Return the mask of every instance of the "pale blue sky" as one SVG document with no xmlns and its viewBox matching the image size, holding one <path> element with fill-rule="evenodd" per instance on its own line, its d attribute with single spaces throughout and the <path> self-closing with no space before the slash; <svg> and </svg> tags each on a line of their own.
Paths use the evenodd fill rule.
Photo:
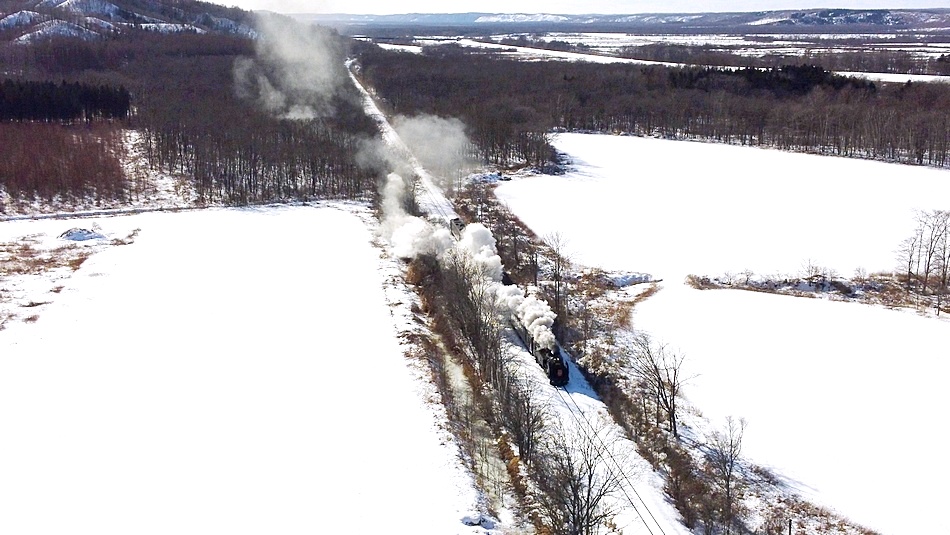
<svg viewBox="0 0 950 535">
<path fill-rule="evenodd" d="M 220 4 L 233 5 L 249 10 L 263 9 L 284 13 L 340 13 L 363 14 L 440 13 L 484 12 L 511 13 L 548 13 L 571 14 L 596 13 L 604 14 L 761 11 L 768 10 L 818 8 L 892 9 L 903 8 L 950 8 L 950 0 L 700 0 L 531 0 L 515 2 L 508 0 L 457 0 L 453 1 L 407 0 L 215 0 Z"/>
</svg>

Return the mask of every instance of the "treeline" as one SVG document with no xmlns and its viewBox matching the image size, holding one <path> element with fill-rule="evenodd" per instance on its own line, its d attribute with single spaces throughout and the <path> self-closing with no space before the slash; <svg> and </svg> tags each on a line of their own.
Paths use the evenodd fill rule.
<svg viewBox="0 0 950 535">
<path fill-rule="evenodd" d="M 59 84 L 49 81 L 33 81 L 6 79 L 0 85 L 0 121 L 27 121 L 66 122 L 82 120 L 87 122 L 98 119 L 123 119 L 128 116 L 130 109 L 130 93 L 123 87 L 96 86 L 77 82 L 68 83 L 64 80 Z"/>
<path fill-rule="evenodd" d="M 0 145 L 3 149 L 3 155 L 0 159 L 0 184 L 14 200 L 35 199 L 51 203 L 56 200 L 73 203 L 88 200 L 99 202 L 106 200 L 122 199 L 126 191 L 126 182 L 121 162 L 125 149 L 120 130 L 111 125 L 102 125 L 80 128 L 65 125 L 11 122 L 0 124 Z"/>
<path fill-rule="evenodd" d="M 0 56 L 30 79 L 61 77 L 69 82 L 65 86 L 116 87 L 127 88 L 131 112 L 119 125 L 139 131 L 144 156 L 150 169 L 176 175 L 192 185 L 199 202 L 233 203 L 240 204 L 323 197 L 365 198 L 376 190 L 376 171 L 358 166 L 357 157 L 360 141 L 376 134 L 376 125 L 363 113 L 360 96 L 351 84 L 342 84 L 319 117 L 295 119 L 282 117 L 263 111 L 257 102 L 238 96 L 235 84 L 235 62 L 255 57 L 254 41 L 244 37 L 211 33 L 166 35 L 149 32 L 127 32 L 102 41 L 86 42 L 70 39 L 56 39 L 26 47 L 0 47 Z M 15 187 L 1 182 L 8 192 L 26 199 L 66 182 L 56 179 L 41 187 L 31 180 Z M 68 160 L 76 147 L 54 145 L 47 148 L 47 158 L 56 161 Z M 152 189 L 153 183 L 137 181 L 117 190 L 115 201 L 129 198 L 131 188 Z M 344 66 L 344 46 L 341 39 L 338 53 L 339 76 L 347 77 Z M 116 190 L 108 189 L 101 193 L 109 196 Z M 34 150 L 25 146 L 16 151 Z"/>
<path fill-rule="evenodd" d="M 737 47 L 727 47 L 711 45 L 687 45 L 664 43 L 622 47 L 617 54 L 624 58 L 696 65 L 769 68 L 792 64 L 806 64 L 815 65 L 831 71 L 937 75 L 950 75 L 950 59 L 946 56 L 920 56 L 908 51 L 877 49 L 872 52 L 862 51 L 827 51 L 828 47 L 835 46 L 835 42 L 826 42 L 813 49 L 805 48 L 802 54 L 774 53 L 762 47 L 762 55 L 753 56 L 740 53 Z M 850 42 L 839 43 L 841 47 L 856 47 L 858 43 Z"/>
<path fill-rule="evenodd" d="M 544 136 L 553 129 L 582 130 L 704 140 L 935 166 L 950 166 L 950 87 L 940 84 L 873 84 L 833 75 L 815 66 L 786 67 L 760 73 L 696 67 L 674 68 L 659 66 L 512 61 L 484 54 L 439 54 L 436 49 L 422 56 L 365 47 L 359 52 L 365 78 L 397 113 L 409 115 L 422 112 L 461 118 L 469 127 L 469 134 L 484 161 L 499 165 L 525 164 L 539 165 L 555 157 Z"/>
</svg>

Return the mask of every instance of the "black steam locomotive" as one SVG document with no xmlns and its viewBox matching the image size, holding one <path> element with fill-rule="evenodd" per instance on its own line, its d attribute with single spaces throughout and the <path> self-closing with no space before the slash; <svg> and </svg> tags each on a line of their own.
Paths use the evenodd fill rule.
<svg viewBox="0 0 950 535">
<path fill-rule="evenodd" d="M 538 345 L 528 331 L 517 318 L 512 317 L 510 322 L 512 326 L 524 345 L 535 358 L 537 362 L 545 371 L 549 379 L 551 385 L 558 387 L 563 387 L 569 382 L 569 374 L 568 369 L 560 354 L 560 349 L 556 346 L 552 349 Z"/>
<path fill-rule="evenodd" d="M 567 366 L 561 356 L 559 348 L 555 345 L 553 350 L 546 347 L 542 347 L 535 341 L 526 328 L 516 317 L 512 316 L 510 323 L 529 352 L 534 356 L 536 361 L 545 371 L 551 384 L 558 387 L 564 387 L 569 382 L 569 374 Z M 451 234 L 456 240 L 460 240 L 466 224 L 458 217 L 448 220 L 448 226 Z M 507 286 L 514 284 L 507 272 L 503 272 L 503 284 Z"/>
</svg>

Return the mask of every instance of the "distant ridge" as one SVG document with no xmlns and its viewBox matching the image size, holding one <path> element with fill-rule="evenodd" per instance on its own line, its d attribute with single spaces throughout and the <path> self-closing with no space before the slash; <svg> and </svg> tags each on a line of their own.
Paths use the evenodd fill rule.
<svg viewBox="0 0 950 535">
<path fill-rule="evenodd" d="M 306 14 L 294 14 L 295 18 L 329 25 L 374 26 L 452 26 L 463 27 L 497 25 L 524 26 L 548 25 L 590 27 L 616 26 L 661 29 L 714 29 L 752 27 L 760 29 L 771 28 L 781 29 L 804 28 L 874 28 L 882 30 L 916 29 L 921 30 L 950 31 L 950 9 L 878 9 L 868 10 L 846 9 L 807 9 L 732 13 L 697 13 L 582 15 L 535 13 L 502 14 L 494 13 L 429 14 L 419 13 L 392 15 Z"/>
<path fill-rule="evenodd" d="M 23 44 L 58 37 L 68 37 L 86 40 L 100 39 L 114 33 L 132 29 L 166 33 L 205 33 L 210 32 L 236 34 L 248 37 L 256 37 L 251 18 L 252 14 L 246 11 L 194 0 L 0 0 L 0 39 Z"/>
</svg>

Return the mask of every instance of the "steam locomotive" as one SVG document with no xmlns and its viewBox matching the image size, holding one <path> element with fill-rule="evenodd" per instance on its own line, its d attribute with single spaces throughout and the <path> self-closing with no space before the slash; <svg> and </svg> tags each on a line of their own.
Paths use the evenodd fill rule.
<svg viewBox="0 0 950 535">
<path fill-rule="evenodd" d="M 511 325 L 518 335 L 526 349 L 533 355 L 536 361 L 545 371 L 551 384 L 557 387 L 564 387 L 569 382 L 569 372 L 556 343 L 553 348 L 543 347 L 535 341 L 528 330 L 513 314 L 510 320 Z M 451 234 L 456 240 L 460 240 L 466 224 L 459 218 L 453 218 L 448 221 L 448 226 Z M 504 272 L 502 281 L 505 286 L 514 284 L 508 273 Z"/>
<path fill-rule="evenodd" d="M 517 318 L 512 317 L 510 323 L 524 345 L 535 358 L 536 362 L 544 369 L 551 385 L 558 387 L 563 387 L 569 382 L 569 374 L 568 369 L 560 353 L 559 347 L 555 344 L 554 350 L 538 345 L 528 331 Z"/>
</svg>

